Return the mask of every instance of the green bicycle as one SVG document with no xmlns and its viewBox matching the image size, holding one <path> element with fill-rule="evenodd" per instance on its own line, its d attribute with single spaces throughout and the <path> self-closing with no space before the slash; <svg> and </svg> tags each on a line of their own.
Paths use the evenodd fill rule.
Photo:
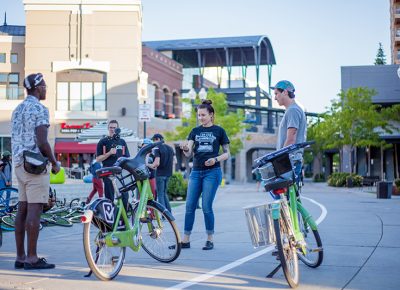
<svg viewBox="0 0 400 290">
<path fill-rule="evenodd" d="M 174 261 L 180 255 L 181 247 L 180 236 L 172 215 L 165 207 L 154 200 L 149 181 L 149 172 L 145 164 L 145 157 L 152 149 L 162 143 L 163 141 L 151 144 L 140 149 L 136 156 L 132 159 L 120 157 L 113 167 L 107 167 L 97 170 L 96 174 L 98 178 L 110 178 L 116 194 L 116 202 L 114 203 L 107 199 L 101 198 L 94 200 L 87 206 L 81 219 L 84 224 L 83 237 L 84 252 L 90 269 L 88 276 L 93 272 L 100 280 L 111 280 L 115 278 L 122 268 L 124 261 L 127 246 L 137 253 L 141 247 L 152 257 L 158 261 L 168 263 Z M 140 201 L 128 206 L 126 211 L 122 198 L 122 194 L 137 188 L 140 193 Z M 123 169 L 129 172 L 127 176 L 122 176 Z M 121 185 L 118 189 L 117 182 Z"/>
<path fill-rule="evenodd" d="M 249 207 L 245 209 L 248 224 L 252 240 L 254 246 L 262 246 L 276 244 L 277 252 L 274 252 L 281 263 L 266 277 L 271 277 L 282 267 L 286 279 L 290 287 L 295 288 L 299 282 L 299 274 L 298 259 L 308 266 L 314 268 L 319 267 L 323 260 L 323 249 L 321 239 L 315 221 L 302 204 L 299 192 L 299 186 L 296 181 L 296 177 L 291 159 L 291 153 L 314 143 L 315 142 L 306 142 L 302 143 L 290 145 L 279 150 L 268 154 L 255 160 L 255 164 L 253 168 L 259 170 L 265 183 L 265 188 L 276 201 L 255 207 Z"/>
</svg>

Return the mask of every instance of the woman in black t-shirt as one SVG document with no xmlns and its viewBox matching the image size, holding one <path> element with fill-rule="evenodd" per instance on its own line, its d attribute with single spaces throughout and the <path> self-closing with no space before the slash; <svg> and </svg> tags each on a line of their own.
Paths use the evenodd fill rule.
<svg viewBox="0 0 400 290">
<path fill-rule="evenodd" d="M 202 196 L 202 208 L 204 216 L 206 231 L 208 237 L 203 250 L 209 250 L 213 249 L 214 219 L 214 215 L 212 207 L 216 192 L 222 179 L 222 174 L 220 166 L 220 162 L 229 158 L 229 140 L 224 129 L 214 124 L 214 111 L 211 100 L 205 100 L 197 108 L 197 113 L 198 119 L 201 125 L 192 129 L 186 142 L 182 143 L 180 146 L 186 156 L 189 157 L 194 153 L 193 162 L 193 168 L 189 178 L 187 194 L 184 233 L 184 238 L 182 242 L 182 248 L 190 248 L 190 235 L 193 228 L 197 203 L 201 194 Z M 223 149 L 223 153 L 219 154 L 221 145 Z"/>
</svg>

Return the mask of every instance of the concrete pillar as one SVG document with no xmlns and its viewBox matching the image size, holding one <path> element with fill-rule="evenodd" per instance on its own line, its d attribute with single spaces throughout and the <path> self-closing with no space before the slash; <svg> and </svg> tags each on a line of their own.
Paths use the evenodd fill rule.
<svg viewBox="0 0 400 290">
<path fill-rule="evenodd" d="M 155 111 L 160 112 L 164 111 L 163 104 L 164 106 L 163 97 L 163 92 L 160 88 L 156 88 L 155 93 Z"/>
<path fill-rule="evenodd" d="M 166 114 L 172 114 L 173 112 L 172 95 L 171 93 L 167 92 L 163 94 L 165 94 L 165 108 Z"/>
<path fill-rule="evenodd" d="M 182 112 L 182 108 L 181 99 L 180 95 L 176 94 L 174 94 L 173 97 L 174 102 L 173 113 L 175 114 L 176 118 L 181 118 Z"/>
</svg>

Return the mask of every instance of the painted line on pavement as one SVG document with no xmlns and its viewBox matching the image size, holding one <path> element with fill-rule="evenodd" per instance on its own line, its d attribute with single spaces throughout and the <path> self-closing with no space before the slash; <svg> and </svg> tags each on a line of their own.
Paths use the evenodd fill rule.
<svg viewBox="0 0 400 290">
<path fill-rule="evenodd" d="M 256 258 L 273 250 L 276 246 L 270 246 L 264 249 L 237 260 L 231 263 L 201 275 L 166 289 L 169 290 L 175 290 L 184 289 L 194 285 L 205 281 L 209 279 L 219 275 L 240 265 Z M 326 217 L 327 211 L 325 207 L 321 204 L 310 198 L 304 197 L 302 194 L 302 198 L 304 198 L 315 204 L 321 208 L 322 212 L 320 216 L 316 221 L 317 224 L 321 223 Z"/>
<path fill-rule="evenodd" d="M 315 204 L 321 208 L 322 212 L 318 219 L 316 221 L 317 226 L 319 224 L 325 219 L 327 214 L 327 210 L 325 206 L 320 203 L 319 203 L 312 199 L 304 196 L 302 194 L 301 198 L 310 201 L 310 202 Z"/>
</svg>

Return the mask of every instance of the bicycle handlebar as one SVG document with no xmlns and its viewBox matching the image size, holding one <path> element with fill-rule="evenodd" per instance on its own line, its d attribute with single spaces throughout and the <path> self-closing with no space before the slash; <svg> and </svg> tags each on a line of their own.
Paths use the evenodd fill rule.
<svg viewBox="0 0 400 290">
<path fill-rule="evenodd" d="M 253 169 L 255 169 L 263 166 L 269 162 L 270 162 L 278 157 L 293 151 L 303 148 L 307 147 L 315 143 L 315 141 L 308 141 L 306 142 L 305 142 L 294 144 L 289 145 L 278 150 L 267 154 L 255 160 L 254 161 Z"/>
</svg>

